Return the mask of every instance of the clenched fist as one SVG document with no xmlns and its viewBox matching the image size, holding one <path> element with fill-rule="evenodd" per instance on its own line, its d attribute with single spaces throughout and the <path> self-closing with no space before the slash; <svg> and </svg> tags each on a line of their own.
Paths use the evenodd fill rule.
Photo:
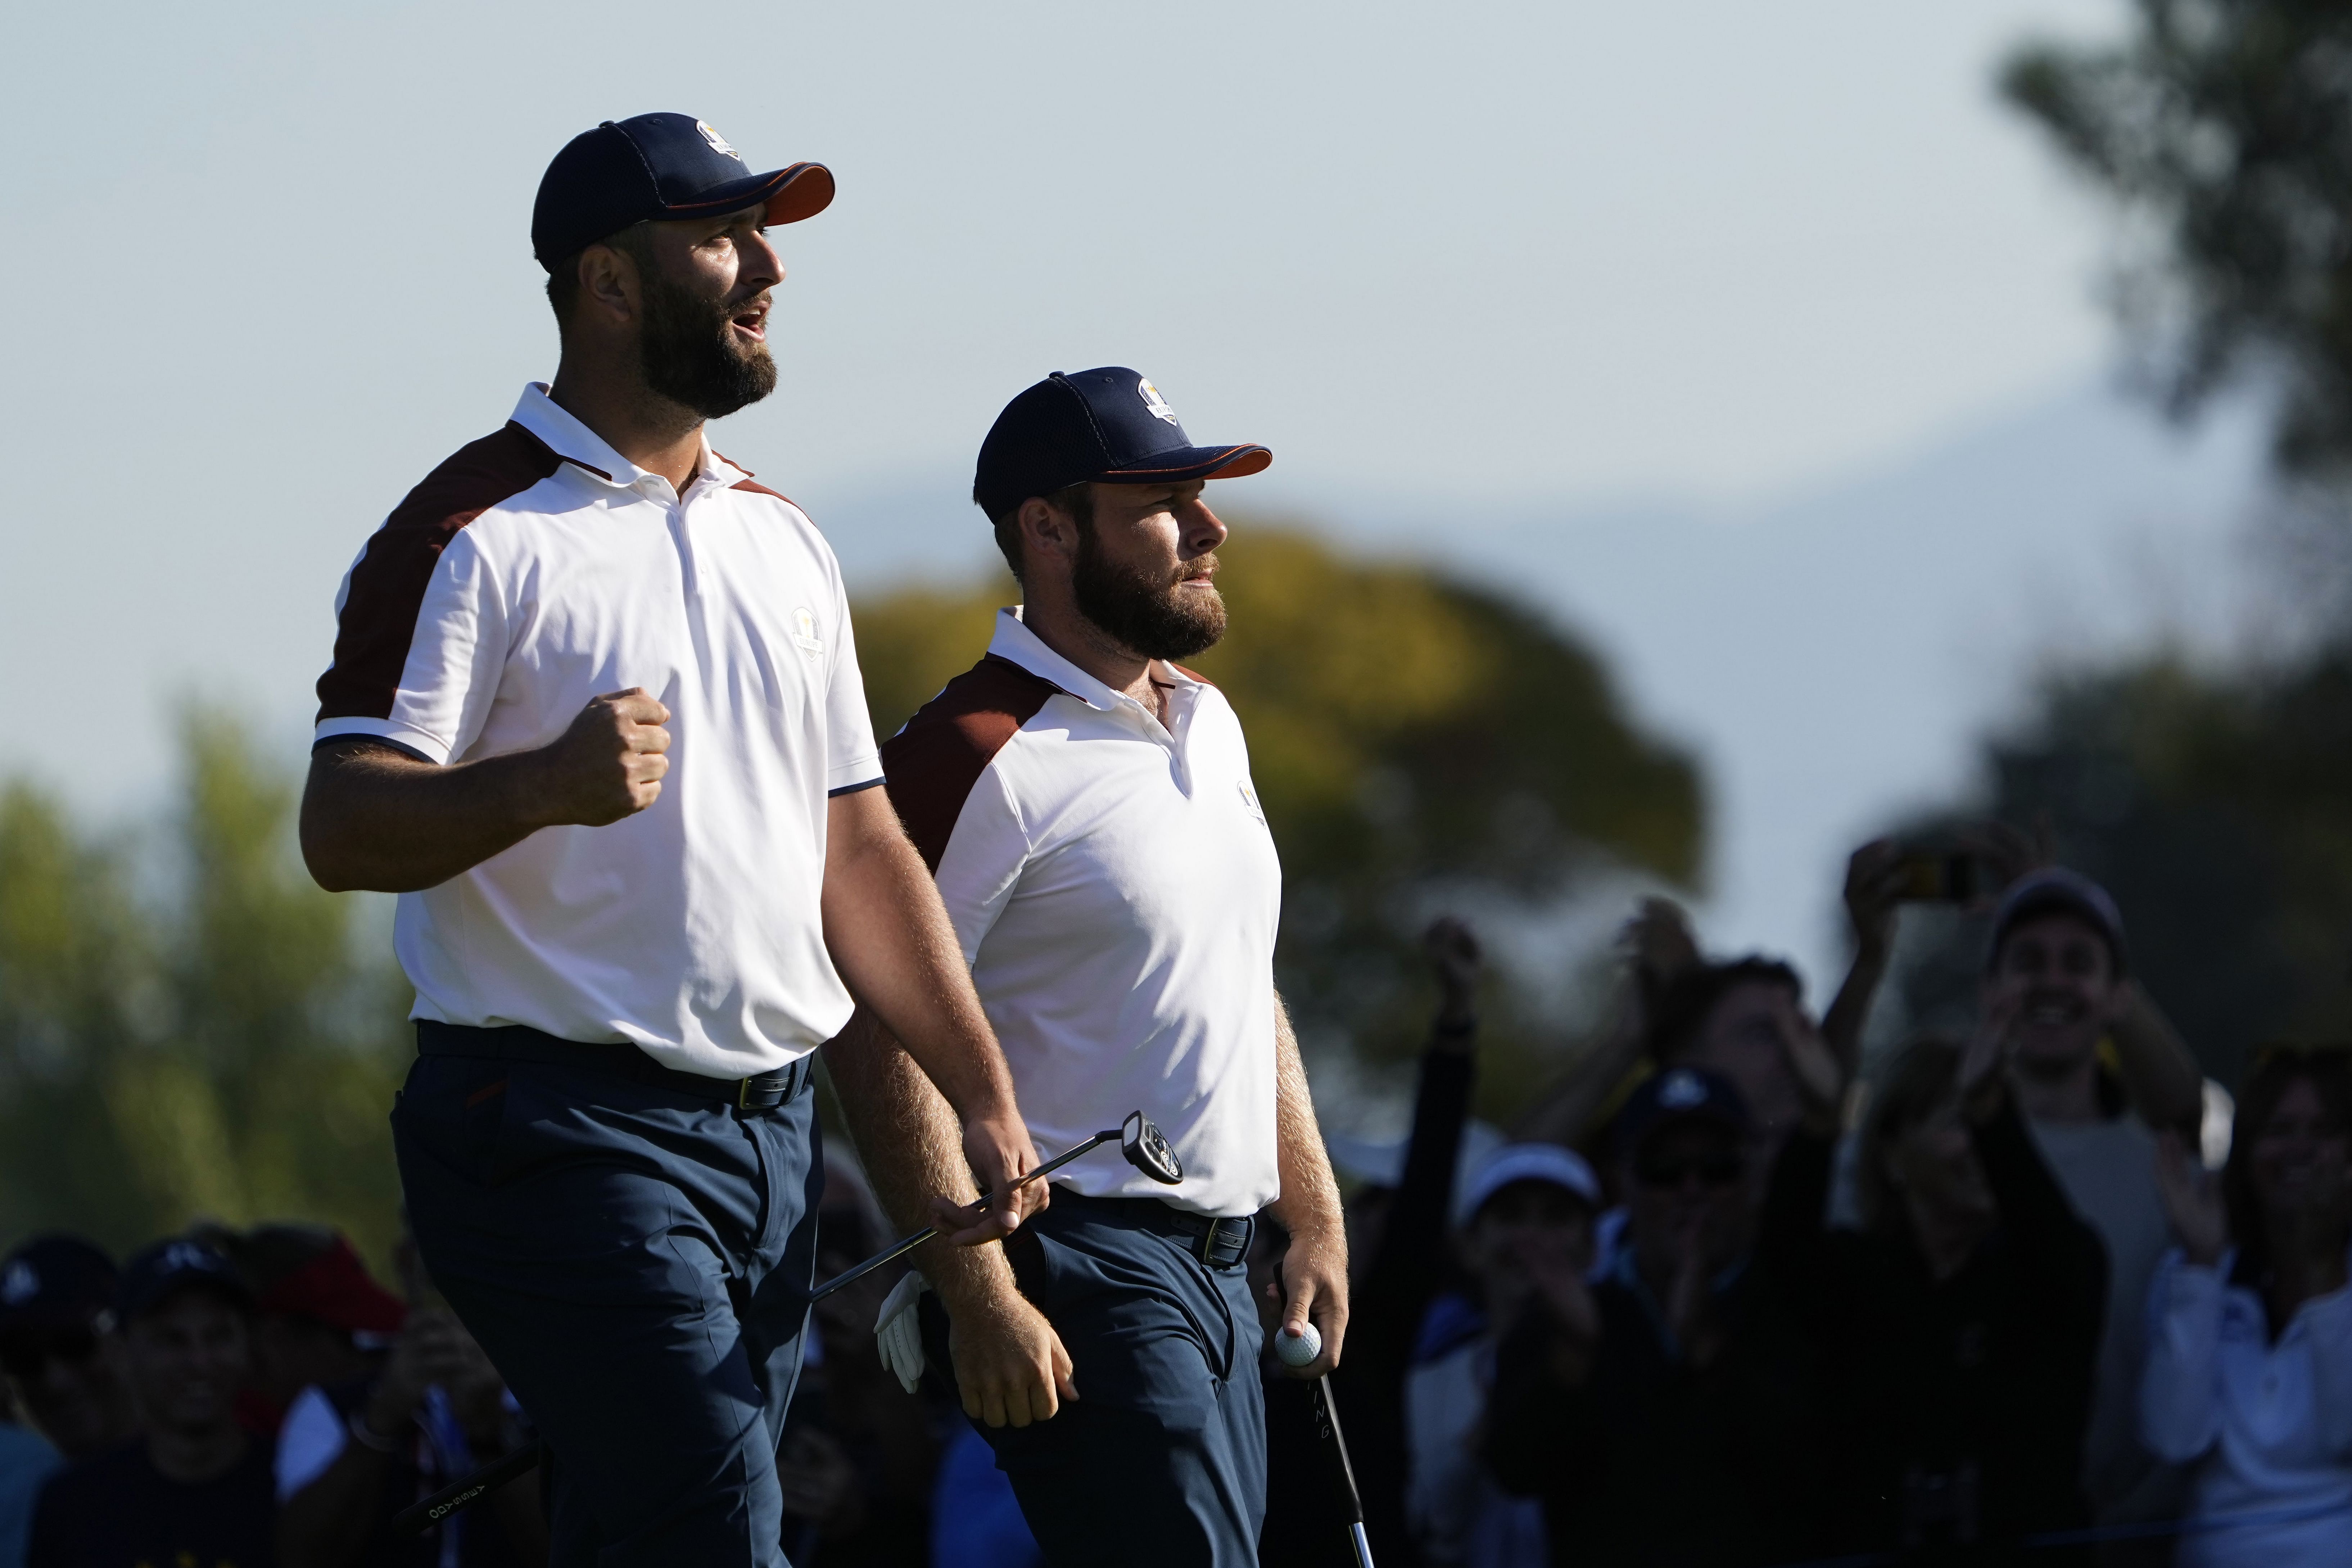
<svg viewBox="0 0 2352 1568">
<path fill-rule="evenodd" d="M 672 716 L 667 707 L 637 687 L 597 697 L 587 705 L 556 742 L 541 751 L 541 807 L 550 825 L 604 826 L 645 810 L 657 799 L 668 765 L 669 733 L 663 727 Z"/>
</svg>

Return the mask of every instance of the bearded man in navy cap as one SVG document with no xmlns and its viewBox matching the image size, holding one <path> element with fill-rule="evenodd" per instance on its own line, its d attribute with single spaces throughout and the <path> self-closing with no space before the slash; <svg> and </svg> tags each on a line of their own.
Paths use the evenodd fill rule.
<svg viewBox="0 0 2352 1568">
<path fill-rule="evenodd" d="M 929 1338 L 950 1365 L 1050 1564 L 1255 1565 L 1266 1489 L 1259 1329 L 1245 1263 L 1254 1215 L 1265 1209 L 1293 1237 L 1281 1268 L 1282 1320 L 1294 1337 L 1313 1325 L 1322 1348 L 1297 1374 L 1318 1377 L 1339 1361 L 1347 1319 L 1346 1247 L 1339 1201 L 1272 967 L 1281 875 L 1238 720 L 1217 689 L 1178 663 L 1218 642 L 1226 626 L 1214 552 L 1228 531 L 1203 497 L 1206 481 L 1259 472 L 1272 458 L 1263 446 L 1193 444 L 1164 395 L 1133 369 L 1108 367 L 1046 378 L 1013 399 L 982 445 L 974 491 L 1026 601 L 1000 613 L 988 651 L 883 747 L 891 800 L 936 879 L 1039 1144 L 1065 1148 L 1139 1107 L 1170 1137 L 1184 1173 L 1172 1188 L 1126 1167 L 1072 1165 L 1056 1177 L 1055 1203 L 1003 1250 L 917 1255 L 947 1310 Z M 911 1221 L 954 1164 L 954 1122 L 908 1063 L 874 1047 L 889 1020 L 868 1016 L 828 1052 L 838 1081 L 859 1091 L 851 1119 L 887 1197 Z M 965 1375 L 1000 1344 L 1052 1364 L 1057 1386 L 1025 1405 L 998 1401 Z"/>
<path fill-rule="evenodd" d="M 773 388 L 767 328 L 782 268 L 767 230 L 821 212 L 835 183 L 814 163 L 757 174 L 707 121 L 651 113 L 590 130 L 564 147 L 542 178 L 531 227 L 562 340 L 553 383 L 526 387 L 508 424 L 436 468 L 369 540 L 344 583 L 300 826 L 308 866 L 323 887 L 397 891 L 396 949 L 415 990 L 420 1054 L 393 1117 L 404 1193 L 425 1264 L 534 1422 L 551 1454 L 554 1562 L 612 1568 L 782 1562 L 775 1447 L 802 1354 L 820 1183 L 807 1058 L 863 1003 L 906 1043 L 960 1121 L 959 1195 L 975 1174 L 1001 1195 L 961 1240 L 1003 1236 L 1040 1194 L 1004 1195 L 1036 1158 L 937 894 L 885 799 L 837 563 L 806 515 L 710 447 L 703 427 Z M 971 1370 L 999 1398 L 1028 1400 L 1037 1369 L 1001 1358 Z M 388 1445 L 357 1415 L 353 1440 Z"/>
</svg>

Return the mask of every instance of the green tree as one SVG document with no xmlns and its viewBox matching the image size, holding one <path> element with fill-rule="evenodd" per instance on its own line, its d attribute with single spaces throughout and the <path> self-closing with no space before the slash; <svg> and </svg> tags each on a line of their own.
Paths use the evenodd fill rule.
<svg viewBox="0 0 2352 1568">
<path fill-rule="evenodd" d="M 1278 963 L 1282 986 L 1310 1047 L 1394 1061 L 1420 1046 L 1433 997 L 1413 942 L 1439 900 L 1469 907 L 1541 904 L 1568 895 L 1586 879 L 1632 868 L 1685 886 L 1696 883 L 1703 856 L 1703 800 L 1695 764 L 1630 721 L 1597 655 L 1532 611 L 1497 594 L 1408 563 L 1345 560 L 1305 531 L 1242 521 L 1220 553 L 1231 625 L 1226 640 L 1193 662 L 1229 696 L 1247 729 L 1254 777 L 1285 862 L 1285 914 Z M 887 734 L 985 648 L 995 608 L 1018 597 L 1009 577 L 965 592 L 908 587 L 856 606 L 856 626 L 877 733 Z M 1550 1038 L 1528 997 L 1499 984 L 1486 1005 L 1492 1040 L 1483 1102 L 1507 1108 L 1548 1072 Z"/>
<path fill-rule="evenodd" d="M 352 938 L 353 900 L 320 892 L 294 860 L 290 837 L 293 781 L 256 771 L 227 715 L 194 709 L 184 719 L 182 803 L 163 834 L 99 841 L 79 832 L 57 800 L 21 782 L 0 789 L 0 1238 L 64 1226 L 125 1247 L 204 1215 L 237 1223 L 266 1217 L 310 1218 L 341 1226 L 380 1257 L 396 1231 L 398 1194 L 384 1117 L 404 1058 L 404 995 L 390 965 L 358 958 Z"/>
<path fill-rule="evenodd" d="M 2147 349 L 2171 409 L 2185 414 L 2242 372 L 2267 369 L 2283 384 L 2276 451 L 2289 472 L 2339 480 L 2352 466 L 2352 6 L 2336 0 L 2135 0 L 2136 24 L 2122 43 L 2102 47 L 2033 46 L 2019 51 L 2003 73 L 2006 96 L 2046 130 L 2064 159 L 2117 202 L 2128 222 L 2116 298 Z"/>
</svg>

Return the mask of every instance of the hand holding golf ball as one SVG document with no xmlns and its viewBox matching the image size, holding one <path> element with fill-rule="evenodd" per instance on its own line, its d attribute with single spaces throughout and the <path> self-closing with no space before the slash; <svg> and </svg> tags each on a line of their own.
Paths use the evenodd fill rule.
<svg viewBox="0 0 2352 1568">
<path fill-rule="evenodd" d="M 1294 1369 L 1307 1367 L 1319 1356 L 1322 1347 L 1321 1334 L 1310 1321 L 1303 1326 L 1303 1332 L 1294 1337 L 1286 1329 L 1277 1331 L 1274 1343 L 1276 1357 L 1286 1366 Z"/>
</svg>

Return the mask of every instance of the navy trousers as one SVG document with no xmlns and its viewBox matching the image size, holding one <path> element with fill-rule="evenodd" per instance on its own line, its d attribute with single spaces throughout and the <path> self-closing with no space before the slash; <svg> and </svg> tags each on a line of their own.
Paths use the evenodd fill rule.
<svg viewBox="0 0 2352 1568">
<path fill-rule="evenodd" d="M 1065 1404 L 1054 1419 L 1023 1427 L 982 1428 L 1051 1568 L 1116 1563 L 1126 1568 L 1255 1568 L 1265 1489 L 1265 1418 L 1257 1363 L 1260 1327 L 1248 1291 L 1245 1264 L 1213 1269 L 1186 1249 L 1184 1240 L 1136 1226 L 1131 1203 L 1083 1198 L 1056 1187 L 1050 1208 L 1024 1226 L 1007 1249 L 1023 1292 L 1052 1322 L 1073 1360 L 1079 1401 Z"/>
<path fill-rule="evenodd" d="M 671 1089 L 565 1065 L 442 1054 L 418 1058 L 391 1119 L 406 1204 L 421 1256 L 435 1283 L 489 1356 L 552 1453 L 552 1568 L 785 1568 L 775 1450 L 801 1360 L 823 1168 L 805 1074 L 796 1096 L 767 1110 L 741 1110 Z"/>
</svg>

